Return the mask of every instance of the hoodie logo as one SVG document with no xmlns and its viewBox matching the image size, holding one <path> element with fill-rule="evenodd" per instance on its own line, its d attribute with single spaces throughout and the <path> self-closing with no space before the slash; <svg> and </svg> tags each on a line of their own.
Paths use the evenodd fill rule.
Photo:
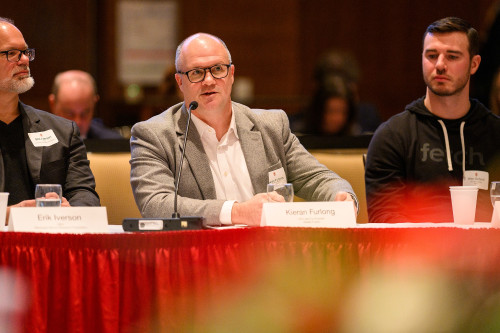
<svg viewBox="0 0 500 333">
<path fill-rule="evenodd" d="M 430 143 L 424 143 L 420 149 L 421 155 L 421 161 L 424 162 L 430 161 L 437 162 L 442 162 L 446 160 L 446 153 L 443 149 L 439 148 L 430 148 Z M 485 166 L 484 157 L 483 152 L 475 152 L 473 147 L 468 147 L 468 150 L 466 147 L 466 165 L 476 165 Z M 459 165 L 463 164 L 462 163 L 462 151 L 456 151 L 451 157 L 453 162 Z"/>
</svg>

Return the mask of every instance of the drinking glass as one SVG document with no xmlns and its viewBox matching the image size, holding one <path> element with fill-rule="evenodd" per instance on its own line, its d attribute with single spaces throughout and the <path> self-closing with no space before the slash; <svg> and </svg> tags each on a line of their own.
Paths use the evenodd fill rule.
<svg viewBox="0 0 500 333">
<path fill-rule="evenodd" d="M 289 183 L 285 183 L 287 184 L 268 184 L 267 187 L 267 193 L 273 192 L 273 191 L 279 194 L 284 198 L 285 202 L 293 202 L 294 194 L 293 185 Z"/>
<path fill-rule="evenodd" d="M 490 192 L 490 196 L 493 207 L 495 206 L 495 202 L 498 201 L 500 201 L 500 182 L 498 181 L 493 181 L 492 183 L 491 181 Z"/>
<path fill-rule="evenodd" d="M 35 195 L 36 207 L 60 207 L 61 205 L 62 192 L 62 188 L 60 184 L 36 184 Z M 46 195 L 50 193 L 49 197 Z"/>
</svg>

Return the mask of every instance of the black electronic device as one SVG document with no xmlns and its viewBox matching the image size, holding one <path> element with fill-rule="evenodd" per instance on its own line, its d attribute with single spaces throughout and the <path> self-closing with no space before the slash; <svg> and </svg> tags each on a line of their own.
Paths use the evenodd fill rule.
<svg viewBox="0 0 500 333">
<path fill-rule="evenodd" d="M 122 223 L 123 231 L 166 231 L 189 230 L 199 230 L 204 229 L 205 219 L 198 217 L 184 217 L 180 218 L 125 218 Z"/>
</svg>

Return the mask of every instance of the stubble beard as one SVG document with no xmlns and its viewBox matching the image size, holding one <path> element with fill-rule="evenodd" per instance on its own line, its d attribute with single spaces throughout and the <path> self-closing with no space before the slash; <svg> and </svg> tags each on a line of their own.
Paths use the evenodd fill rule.
<svg viewBox="0 0 500 333">
<path fill-rule="evenodd" d="M 450 89 L 446 88 L 440 89 L 440 87 L 433 87 L 431 83 L 427 82 L 427 86 L 431 92 L 438 96 L 439 96 L 443 97 L 456 95 L 462 92 L 466 86 L 468 81 L 468 79 L 463 82 L 462 81 L 458 82 L 458 86 L 454 89 Z"/>
<path fill-rule="evenodd" d="M 433 86 L 433 82 L 428 80 L 424 78 L 426 85 L 431 92 L 438 96 L 443 97 L 451 96 L 456 95 L 462 92 L 467 85 L 470 79 L 470 67 L 468 73 L 454 82 L 456 83 L 450 88 L 442 87 L 442 90 L 439 83 Z"/>
</svg>

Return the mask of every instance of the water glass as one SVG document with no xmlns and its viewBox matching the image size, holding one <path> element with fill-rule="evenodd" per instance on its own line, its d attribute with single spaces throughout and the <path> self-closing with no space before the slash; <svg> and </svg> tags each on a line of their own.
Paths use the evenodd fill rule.
<svg viewBox="0 0 500 333">
<path fill-rule="evenodd" d="M 289 183 L 285 183 L 287 184 L 268 184 L 267 187 L 267 193 L 275 192 L 279 194 L 284 198 L 285 202 L 293 202 L 294 194 L 293 185 Z"/>
<path fill-rule="evenodd" d="M 492 183 L 491 181 L 490 192 L 490 196 L 493 207 L 495 206 L 495 202 L 498 201 L 500 201 L 500 182 L 498 181 L 493 181 Z"/>
<path fill-rule="evenodd" d="M 36 184 L 35 195 L 36 207 L 60 207 L 61 205 L 62 192 L 62 188 L 60 184 Z"/>
</svg>

